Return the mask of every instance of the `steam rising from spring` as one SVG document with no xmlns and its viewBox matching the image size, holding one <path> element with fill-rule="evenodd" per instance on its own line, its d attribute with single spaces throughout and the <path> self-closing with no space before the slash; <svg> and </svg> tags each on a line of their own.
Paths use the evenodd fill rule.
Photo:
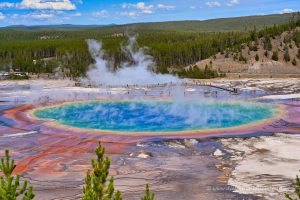
<svg viewBox="0 0 300 200">
<path fill-rule="evenodd" d="M 134 45 L 136 45 L 136 37 L 130 37 L 129 42 L 127 46 L 123 48 L 123 52 L 127 53 L 128 57 L 132 59 L 132 62 L 126 62 L 121 64 L 116 72 L 109 71 L 109 63 L 104 57 L 105 53 L 102 47 L 102 43 L 92 39 L 87 40 L 87 45 L 88 43 L 90 53 L 92 57 L 95 61 L 95 64 L 90 65 L 90 69 L 87 73 L 87 79 L 82 80 L 82 82 L 88 82 L 95 86 L 106 85 L 138 85 L 163 84 L 173 82 L 178 82 L 180 81 L 177 77 L 170 75 L 157 74 L 149 70 L 149 69 L 155 65 L 152 57 L 145 54 L 144 48 L 139 48 L 138 50 L 134 50 Z"/>
</svg>

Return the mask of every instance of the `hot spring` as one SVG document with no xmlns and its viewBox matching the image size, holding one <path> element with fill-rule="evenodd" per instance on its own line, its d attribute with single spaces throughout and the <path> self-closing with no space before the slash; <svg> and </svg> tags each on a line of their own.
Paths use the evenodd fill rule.
<svg viewBox="0 0 300 200">
<path fill-rule="evenodd" d="M 156 101 L 98 101 L 70 103 L 51 107 L 43 108 L 34 111 L 35 117 L 43 119 L 52 119 L 63 125 L 86 129 L 93 129 L 106 131 L 123 132 L 172 132 L 189 131 L 211 129 L 235 127 L 256 122 L 273 117 L 276 112 L 276 106 L 256 103 L 244 102 L 226 103 L 228 102 L 212 102 L 208 101 L 198 102 L 184 102 Z"/>
</svg>

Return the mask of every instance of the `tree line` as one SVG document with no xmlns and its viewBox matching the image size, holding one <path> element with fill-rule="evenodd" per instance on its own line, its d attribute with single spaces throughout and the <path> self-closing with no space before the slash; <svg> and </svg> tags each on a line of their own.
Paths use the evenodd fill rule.
<svg viewBox="0 0 300 200">
<path fill-rule="evenodd" d="M 7 40 L 0 40 L 0 67 L 4 70 L 11 68 L 15 70 L 37 73 L 51 73 L 55 67 L 62 67 L 68 73 L 67 76 L 73 77 L 84 76 L 88 68 L 89 64 L 94 62 L 89 54 L 87 45 L 84 38 L 73 39 L 71 38 L 61 38 L 41 40 L 37 39 Z M 247 41 L 247 34 L 231 32 L 232 33 L 212 33 L 208 34 L 200 33 L 144 33 L 140 34 L 137 41 L 140 47 L 147 46 L 146 53 L 150 54 L 154 59 L 157 65 L 158 72 L 166 72 L 168 67 L 180 68 L 194 63 L 200 60 L 205 59 L 229 47 L 234 48 L 239 48 L 239 44 Z M 127 53 L 123 52 L 121 46 L 127 43 L 127 36 L 116 37 L 112 35 L 108 36 L 104 35 L 95 39 L 103 41 L 103 47 L 106 53 L 106 57 L 115 68 L 129 59 Z M 44 58 L 54 58 L 50 61 L 44 62 Z M 67 33 L 72 35 L 72 32 Z"/>
<path fill-rule="evenodd" d="M 64 72 L 65 76 L 72 77 L 84 76 L 89 66 L 93 61 L 89 54 L 87 45 L 85 39 L 90 38 L 103 41 L 103 47 L 106 53 L 106 58 L 110 61 L 113 69 L 121 65 L 119 64 L 130 59 L 126 53 L 122 50 L 122 45 L 126 45 L 128 39 L 125 33 L 118 30 L 90 29 L 92 30 L 66 31 L 41 31 L 37 32 L 5 30 L 0 30 L 0 70 L 7 70 L 11 69 L 35 73 L 51 73 L 55 68 L 59 67 Z M 299 14 L 291 19 L 288 23 L 281 25 L 276 25 L 257 31 L 255 27 L 250 31 L 235 32 L 188 33 L 144 30 L 138 30 L 139 37 L 137 41 L 140 47 L 148 47 L 145 52 L 152 56 L 156 63 L 157 72 L 164 73 L 169 73 L 167 69 L 171 67 L 181 71 L 183 67 L 192 65 L 196 62 L 210 57 L 220 52 L 240 52 L 244 43 L 256 42 L 258 38 L 264 38 L 264 48 L 268 50 L 272 49 L 270 39 L 283 32 L 288 30 L 292 30 L 300 26 L 300 19 Z M 291 40 L 294 40 L 296 44 L 300 44 L 299 32 L 296 31 Z"/>
</svg>

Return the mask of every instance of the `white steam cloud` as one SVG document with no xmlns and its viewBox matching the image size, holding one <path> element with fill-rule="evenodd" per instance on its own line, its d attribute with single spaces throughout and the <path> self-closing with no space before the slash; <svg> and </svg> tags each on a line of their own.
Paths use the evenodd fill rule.
<svg viewBox="0 0 300 200">
<path fill-rule="evenodd" d="M 87 77 L 81 81 L 85 83 L 88 82 L 95 86 L 106 85 L 139 85 L 162 84 L 181 81 L 177 77 L 170 75 L 157 74 L 149 70 L 149 69 L 155 65 L 152 57 L 144 53 L 144 48 L 139 48 L 138 50 L 134 50 L 134 46 L 136 43 L 136 37 L 129 37 L 129 44 L 122 50 L 129 55 L 127 56 L 132 59 L 132 62 L 127 62 L 123 63 L 119 66 L 117 71 L 113 72 L 109 70 L 109 63 L 104 57 L 105 54 L 102 48 L 102 43 L 91 39 L 87 40 L 88 45 L 90 53 L 92 57 L 96 62 L 90 66 L 90 69 L 87 73 Z"/>
</svg>

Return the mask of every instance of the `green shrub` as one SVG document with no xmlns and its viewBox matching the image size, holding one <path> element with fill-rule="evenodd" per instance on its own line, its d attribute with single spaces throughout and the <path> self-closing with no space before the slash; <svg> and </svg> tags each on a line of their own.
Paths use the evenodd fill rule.
<svg viewBox="0 0 300 200">
<path fill-rule="evenodd" d="M 264 52 L 265 57 L 268 57 L 269 56 L 269 52 L 267 51 Z"/>
<path fill-rule="evenodd" d="M 178 72 L 178 76 L 183 77 L 181 78 L 186 78 L 203 79 L 207 79 L 219 77 L 218 72 L 210 67 L 206 65 L 204 70 L 202 69 L 201 69 L 195 65 L 196 66 L 193 66 L 188 69 L 182 69 L 182 70 Z"/>
<path fill-rule="evenodd" d="M 264 39 L 264 49 L 268 51 L 271 51 L 272 49 L 272 44 L 269 36 L 265 36 Z"/>
<path fill-rule="evenodd" d="M 292 60 L 292 63 L 295 67 L 297 64 L 297 62 L 295 58 Z"/>
<path fill-rule="evenodd" d="M 290 61 L 290 57 L 288 49 L 287 49 L 284 54 L 284 59 L 287 63 L 288 62 Z"/>
<path fill-rule="evenodd" d="M 29 79 L 28 75 L 25 74 L 23 75 L 10 74 L 9 77 L 9 79 L 14 80 L 25 80 Z"/>
<path fill-rule="evenodd" d="M 254 44 L 250 44 L 249 46 L 249 50 L 252 51 L 258 51 L 258 48 L 256 43 Z"/>
<path fill-rule="evenodd" d="M 272 60 L 277 61 L 278 61 L 279 57 L 278 59 L 278 52 L 277 51 L 273 52 L 272 59 Z"/>
<path fill-rule="evenodd" d="M 229 58 L 229 55 L 227 51 L 225 54 L 225 58 Z M 300 55 L 300 54 L 299 53 L 299 55 Z"/>
<path fill-rule="evenodd" d="M 238 58 L 237 54 L 234 54 L 233 60 L 236 61 Z"/>
<path fill-rule="evenodd" d="M 242 52 L 239 57 L 239 61 L 242 62 L 243 62 L 247 63 L 247 59 L 242 55 Z"/>
</svg>

